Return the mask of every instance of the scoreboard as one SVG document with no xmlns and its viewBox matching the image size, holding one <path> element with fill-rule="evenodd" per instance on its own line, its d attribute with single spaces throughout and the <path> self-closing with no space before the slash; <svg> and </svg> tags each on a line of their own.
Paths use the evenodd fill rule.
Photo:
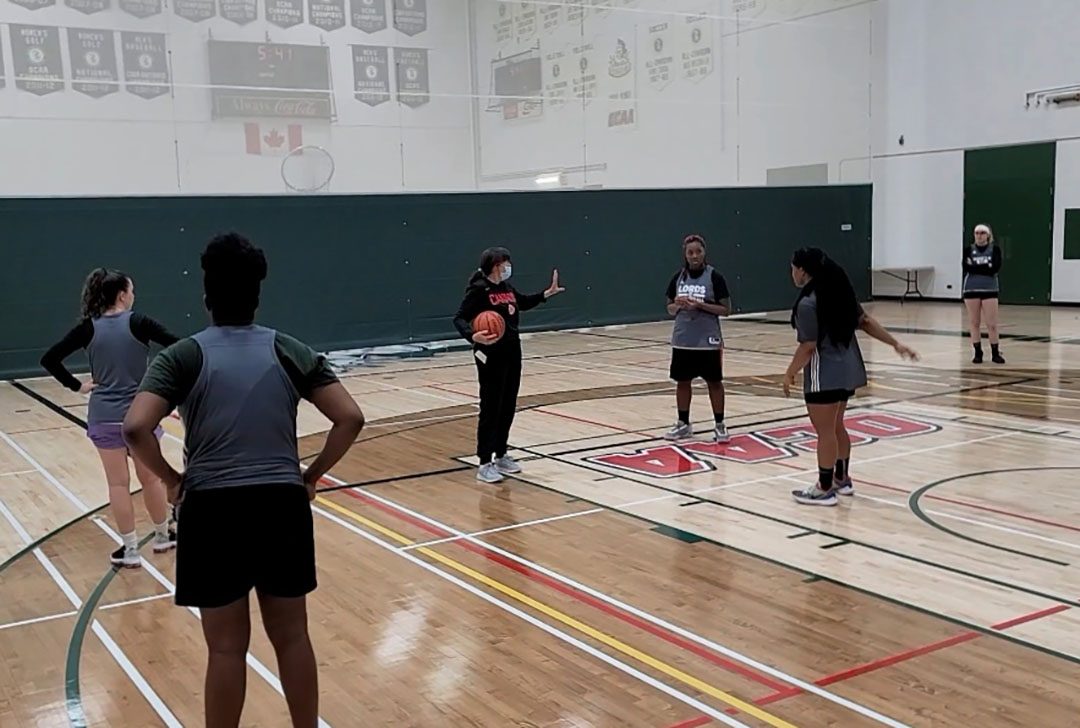
<svg viewBox="0 0 1080 728">
<path fill-rule="evenodd" d="M 210 40 L 208 44 L 213 118 L 270 117 L 331 118 L 333 111 L 328 50 L 327 46 Z"/>
</svg>

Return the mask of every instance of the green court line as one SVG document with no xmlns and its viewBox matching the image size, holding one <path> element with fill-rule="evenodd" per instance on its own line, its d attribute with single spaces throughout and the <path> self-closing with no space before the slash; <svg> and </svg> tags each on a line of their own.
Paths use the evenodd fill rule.
<svg viewBox="0 0 1080 728">
<path fill-rule="evenodd" d="M 78 613 L 69 642 L 65 666 L 65 699 L 69 723 L 74 728 L 87 728 L 87 722 L 82 702 L 80 682 L 80 665 L 82 648 L 86 632 L 92 620 L 93 614 L 105 591 L 118 572 L 119 567 L 111 567 L 103 576 L 84 602 Z M 140 550 L 155 536 L 152 530 L 139 543 Z"/>
</svg>

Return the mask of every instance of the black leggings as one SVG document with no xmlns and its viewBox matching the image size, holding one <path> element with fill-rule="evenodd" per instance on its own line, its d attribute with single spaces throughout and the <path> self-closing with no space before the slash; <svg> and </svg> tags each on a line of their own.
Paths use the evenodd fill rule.
<svg viewBox="0 0 1080 728">
<path fill-rule="evenodd" d="M 490 462 L 493 456 L 497 458 L 506 455 L 510 430 L 515 416 L 522 369 L 522 354 L 519 343 L 507 342 L 507 346 L 499 350 L 482 352 L 486 355 L 486 363 L 473 356 L 478 372 L 480 395 L 480 408 L 477 431 L 477 455 L 481 464 Z"/>
</svg>

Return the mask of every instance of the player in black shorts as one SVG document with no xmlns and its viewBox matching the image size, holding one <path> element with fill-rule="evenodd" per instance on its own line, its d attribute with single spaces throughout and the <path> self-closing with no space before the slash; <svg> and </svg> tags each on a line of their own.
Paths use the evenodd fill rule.
<svg viewBox="0 0 1080 728">
<path fill-rule="evenodd" d="M 723 382 L 723 342 L 720 318 L 731 313 L 730 294 L 724 277 L 706 261 L 705 240 L 699 235 L 691 234 L 682 241 L 683 265 L 670 281 L 666 293 L 668 314 L 675 318 L 671 339 L 672 352 L 669 375 L 676 383 L 677 423 L 664 435 L 667 440 L 679 440 L 692 437 L 694 433 L 690 418 L 693 380 L 699 377 L 706 381 L 714 416 L 713 440 L 719 444 L 730 440 L 725 423 L 725 392 Z"/>
<path fill-rule="evenodd" d="M 135 456 L 166 483 L 172 503 L 179 501 L 176 604 L 199 608 L 209 654 L 205 686 L 206 726 L 238 726 L 245 697 L 246 657 L 250 636 L 249 592 L 255 589 L 266 632 L 274 648 L 293 726 L 315 726 L 318 718 L 317 666 L 307 630 L 306 595 L 316 588 L 316 569 L 311 506 L 317 482 L 348 450 L 363 426 L 363 415 L 322 356 L 290 336 L 253 324 L 267 265 L 263 252 L 235 233 L 214 238 L 202 254 L 205 300 L 213 325 L 169 347 L 153 361 L 124 420 L 123 432 Z M 297 448 L 296 421 L 299 399 L 309 399 L 332 423 L 322 450 L 302 475 Z M 163 457 L 153 429 L 176 407 L 185 425 L 185 472 L 179 475 Z"/>
<path fill-rule="evenodd" d="M 867 384 L 866 370 L 856 334 L 858 329 L 892 347 L 903 358 L 918 359 L 916 352 L 899 342 L 862 309 L 848 276 L 842 267 L 815 248 L 805 248 L 794 252 L 791 267 L 793 282 L 801 289 L 792 310 L 791 323 L 796 330 L 799 345 L 785 374 L 783 388 L 788 396 L 800 369 L 804 374 L 804 397 L 809 416 L 817 436 L 818 480 L 814 485 L 792 492 L 794 498 L 799 504 L 833 506 L 837 504 L 837 495 L 854 495 L 849 469 L 851 444 L 844 420 L 847 403 L 857 389 Z"/>
</svg>

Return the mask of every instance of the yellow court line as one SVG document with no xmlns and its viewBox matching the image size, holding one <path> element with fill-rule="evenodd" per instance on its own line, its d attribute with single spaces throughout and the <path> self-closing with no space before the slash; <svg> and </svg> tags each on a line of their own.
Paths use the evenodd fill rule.
<svg viewBox="0 0 1080 728">
<path fill-rule="evenodd" d="M 411 551 L 422 553 L 446 566 L 467 576 L 570 627 L 683 683 L 726 704 L 777 728 L 797 728 L 792 724 L 764 711 L 686 673 L 622 642 L 615 638 L 567 615 L 469 567 L 426 547 L 418 547 Z M 383 525 L 368 519 L 342 506 L 319 495 L 316 500 L 321 504 L 364 525 L 370 529 L 386 536 L 403 545 L 414 546 L 415 542 Z"/>
</svg>

